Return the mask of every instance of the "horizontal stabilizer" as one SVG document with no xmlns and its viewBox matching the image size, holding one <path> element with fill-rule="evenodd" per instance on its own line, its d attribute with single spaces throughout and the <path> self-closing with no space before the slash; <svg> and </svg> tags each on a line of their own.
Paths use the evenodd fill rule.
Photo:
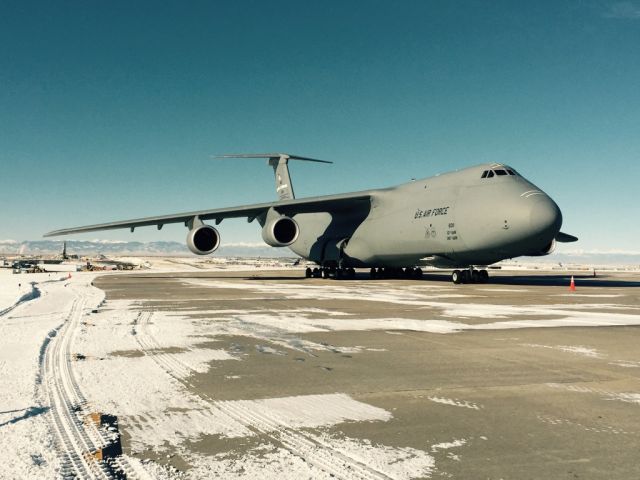
<svg viewBox="0 0 640 480">
<path fill-rule="evenodd" d="M 331 164 L 334 162 L 323 160 L 315 159 L 307 157 L 300 156 L 292 154 L 282 153 L 249 153 L 245 154 L 231 154 L 217 155 L 213 158 L 265 158 L 269 159 L 274 158 L 278 159 L 281 158 L 294 160 L 298 160 L 314 162 Z"/>
<path fill-rule="evenodd" d="M 561 232 L 559 232 L 555 238 L 556 241 L 562 243 L 570 243 L 578 241 L 578 238 L 574 236 Z"/>
<path fill-rule="evenodd" d="M 272 166 L 274 171 L 276 184 L 276 192 L 280 200 L 287 200 L 294 199 L 295 196 L 288 167 L 288 160 L 298 160 L 321 163 L 333 163 L 333 162 L 295 155 L 283 153 L 248 153 L 246 154 L 228 154 L 215 156 L 214 158 L 266 158 L 268 165 Z"/>
</svg>

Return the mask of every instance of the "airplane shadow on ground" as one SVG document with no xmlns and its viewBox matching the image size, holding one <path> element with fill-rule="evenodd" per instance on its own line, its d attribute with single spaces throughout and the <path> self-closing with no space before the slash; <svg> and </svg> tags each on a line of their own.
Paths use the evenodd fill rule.
<svg viewBox="0 0 640 480">
<path fill-rule="evenodd" d="M 490 276 L 487 285 L 506 285 L 529 286 L 560 286 L 569 287 L 572 274 L 558 274 L 556 275 L 538 275 Z M 615 288 L 636 287 L 640 287 L 640 281 L 628 280 L 624 280 L 617 278 L 611 278 L 606 275 L 601 275 L 594 277 L 588 274 L 583 275 L 573 275 L 577 288 L 588 287 L 611 287 Z M 427 280 L 431 279 L 450 282 L 450 275 L 426 273 L 424 277 Z"/>
<path fill-rule="evenodd" d="M 20 421 L 43 414 L 49 411 L 50 407 L 28 407 L 30 408 L 19 410 L 15 410 L 3 412 L 0 412 L 0 414 L 14 413 L 23 411 L 24 413 L 21 415 L 4 422 L 0 423 L 0 428 L 9 425 L 14 424 Z"/>
<path fill-rule="evenodd" d="M 563 273 L 559 274 L 535 275 L 502 275 L 498 276 L 490 274 L 487 285 L 541 286 L 562 286 L 569 287 L 570 281 L 572 275 Z M 304 274 L 289 274 L 260 276 L 251 274 L 245 275 L 224 275 L 203 273 L 199 274 L 177 275 L 171 278 L 178 279 L 201 279 L 224 280 L 263 281 L 296 281 L 305 280 Z M 577 288 L 588 287 L 606 287 L 615 288 L 640 287 L 640 281 L 615 278 L 600 273 L 596 278 L 591 274 L 577 275 L 573 274 Z M 427 282 L 436 281 L 451 283 L 451 274 L 447 272 L 426 272 L 421 280 Z M 405 279 L 370 279 L 368 273 L 357 273 L 355 281 L 370 281 L 374 282 L 391 281 L 401 281 Z M 140 277 L 166 279 L 166 276 L 140 275 Z"/>
<path fill-rule="evenodd" d="M 518 275 L 510 276 L 506 275 L 494 276 L 490 276 L 487 285 L 548 286 L 562 286 L 569 287 L 570 281 L 572 274 L 564 274 L 542 275 Z M 573 275 L 577 287 L 611 287 L 615 288 L 636 287 L 640 287 L 640 281 L 628 280 L 608 277 L 607 275 L 599 275 L 594 278 L 591 273 L 583 275 Z M 260 281 L 275 281 L 300 280 L 300 276 L 274 275 L 270 276 L 249 276 L 242 278 L 243 280 Z M 426 272 L 421 280 L 426 282 L 437 281 L 451 283 L 451 273 L 436 273 Z M 404 279 L 370 279 L 368 274 L 357 273 L 355 281 L 371 281 L 375 282 L 384 281 L 395 281 Z M 238 277 L 226 277 L 229 278 L 240 278 Z"/>
<path fill-rule="evenodd" d="M 487 285 L 541 286 L 563 286 L 568 288 L 572 274 L 564 274 L 542 275 L 516 275 L 510 276 L 506 275 L 494 276 L 490 276 Z M 603 274 L 593 278 L 592 274 L 587 274 L 583 275 L 573 275 L 577 288 L 588 287 L 609 287 L 613 288 L 640 287 L 640 281 L 628 280 L 617 278 L 613 278 Z M 299 280 L 300 276 L 248 276 L 243 280 L 262 281 L 274 281 Z M 451 273 L 436 273 L 426 272 L 421 280 L 426 282 L 437 281 L 451 283 Z M 357 274 L 355 281 L 359 281 L 363 280 L 376 282 L 381 281 L 395 281 L 404 279 L 370 279 L 368 274 Z"/>
</svg>

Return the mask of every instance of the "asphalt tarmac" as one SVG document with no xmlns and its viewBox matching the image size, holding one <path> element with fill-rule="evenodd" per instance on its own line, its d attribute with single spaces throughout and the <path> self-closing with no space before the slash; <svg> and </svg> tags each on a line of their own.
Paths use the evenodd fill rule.
<svg viewBox="0 0 640 480">
<path fill-rule="evenodd" d="M 487 285 L 452 285 L 447 276 L 434 274 L 422 280 L 345 280 L 303 279 L 301 273 L 271 271 L 114 275 L 98 278 L 94 285 L 106 291 L 107 300 L 126 299 L 139 301 L 143 310 L 176 312 L 207 325 L 238 314 L 232 331 L 202 339 L 212 347 L 236 354 L 242 361 L 217 362 L 207 373 L 192 373 L 188 385 L 192 392 L 215 401 L 260 399 L 307 395 L 342 393 L 393 414 L 389 421 L 345 422 L 323 429 L 328 435 L 364 439 L 374 444 L 427 451 L 436 461 L 430 478 L 489 479 L 563 479 L 640 478 L 640 325 L 640 296 L 640 276 L 630 273 L 576 274 L 576 292 L 569 291 L 569 274 L 553 272 L 517 273 L 495 272 Z M 247 451 L 265 439 L 261 435 L 241 440 L 210 435 L 189 444 L 190 450 L 208 455 Z M 177 455 L 166 461 L 186 472 L 191 466 Z M 119 422 L 127 452 L 127 420 Z M 137 453 L 137 457 L 165 461 L 151 452 Z M 241 312 L 261 313 L 252 320 Z"/>
</svg>

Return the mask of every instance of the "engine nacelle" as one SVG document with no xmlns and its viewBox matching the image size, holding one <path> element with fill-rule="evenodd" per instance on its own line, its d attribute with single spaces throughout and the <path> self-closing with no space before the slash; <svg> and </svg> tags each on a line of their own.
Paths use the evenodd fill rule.
<svg viewBox="0 0 640 480">
<path fill-rule="evenodd" d="M 537 252 L 535 252 L 531 254 L 528 255 L 532 256 L 543 256 L 551 254 L 555 249 L 556 247 L 556 241 L 554 238 L 546 247 Z"/>
<path fill-rule="evenodd" d="M 220 241 L 220 236 L 218 231 L 210 225 L 201 224 L 189 230 L 186 241 L 189 250 L 195 254 L 200 255 L 206 255 L 212 253 L 219 247 Z"/>
<path fill-rule="evenodd" d="M 289 217 L 282 216 L 266 222 L 262 230 L 262 239 L 269 245 L 275 247 L 281 247 L 288 246 L 295 242 L 299 235 L 299 228 L 296 221 Z"/>
</svg>

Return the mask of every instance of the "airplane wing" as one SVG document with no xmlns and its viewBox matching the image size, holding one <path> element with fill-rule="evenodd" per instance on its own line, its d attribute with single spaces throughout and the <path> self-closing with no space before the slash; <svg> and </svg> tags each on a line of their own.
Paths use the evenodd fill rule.
<svg viewBox="0 0 640 480">
<path fill-rule="evenodd" d="M 201 220 L 215 220 L 216 225 L 226 218 L 239 218 L 246 217 L 251 222 L 257 217 L 265 213 L 272 207 L 281 214 L 290 216 L 300 213 L 331 212 L 360 212 L 364 209 L 369 210 L 373 192 L 368 191 L 345 194 L 279 201 L 235 207 L 188 212 L 170 215 L 150 217 L 55 230 L 47 233 L 43 237 L 50 237 L 77 233 L 128 228 L 132 231 L 136 228 L 146 226 L 156 225 L 159 231 L 164 224 L 181 223 L 186 224 L 197 216 Z"/>
</svg>

